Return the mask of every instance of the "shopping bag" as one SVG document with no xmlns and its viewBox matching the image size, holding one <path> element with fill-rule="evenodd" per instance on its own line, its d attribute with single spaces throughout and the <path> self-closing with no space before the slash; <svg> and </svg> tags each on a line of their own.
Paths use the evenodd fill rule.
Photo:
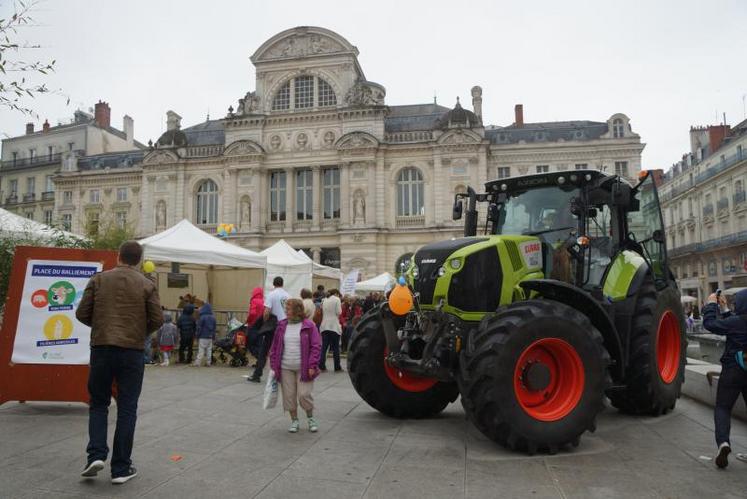
<svg viewBox="0 0 747 499">
<path fill-rule="evenodd" d="M 268 410 L 273 408 L 276 406 L 278 398 L 278 382 L 273 371 L 270 371 L 266 385 L 264 390 L 263 405 L 263 409 Z"/>
</svg>

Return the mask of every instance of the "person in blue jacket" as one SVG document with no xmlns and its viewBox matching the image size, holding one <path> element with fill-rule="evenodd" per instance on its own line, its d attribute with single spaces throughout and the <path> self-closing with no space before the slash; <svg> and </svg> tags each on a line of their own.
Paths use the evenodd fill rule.
<svg viewBox="0 0 747 499">
<path fill-rule="evenodd" d="M 212 310 L 212 306 L 208 303 L 204 303 L 199 310 L 199 320 L 197 324 L 196 336 L 198 339 L 198 353 L 195 362 L 192 366 L 200 366 L 204 357 L 207 365 L 210 366 L 212 361 L 212 346 L 216 333 L 216 320 Z"/>
<path fill-rule="evenodd" d="M 726 343 L 724 353 L 721 358 L 722 369 L 719 377 L 714 415 L 716 443 L 718 447 L 718 452 L 714 463 L 720 468 L 728 467 L 728 456 L 731 451 L 729 438 L 731 422 L 731 412 L 736 401 L 741 393 L 747 404 L 747 367 L 745 356 L 747 352 L 747 289 L 738 292 L 735 296 L 734 312 L 721 309 L 726 307 L 723 298 L 715 293 L 708 297 L 707 304 L 702 311 L 704 328 L 714 334 L 726 336 Z"/>
</svg>

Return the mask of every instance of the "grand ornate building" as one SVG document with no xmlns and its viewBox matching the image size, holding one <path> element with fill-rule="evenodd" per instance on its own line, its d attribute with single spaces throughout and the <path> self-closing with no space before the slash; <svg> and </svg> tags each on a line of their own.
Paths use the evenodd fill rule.
<svg viewBox="0 0 747 499">
<path fill-rule="evenodd" d="M 229 237 L 231 241 L 254 250 L 266 248 L 281 238 L 311 254 L 315 260 L 347 270 L 358 267 L 366 278 L 384 271 L 394 271 L 397 262 L 426 242 L 457 236 L 462 226 L 450 220 L 453 195 L 471 185 L 480 190 L 484 182 L 493 178 L 557 170 L 597 168 L 635 178 L 640 168 L 643 145 L 624 114 L 614 114 L 604 121 L 525 122 L 522 105 L 515 106 L 515 122 L 508 126 L 484 126 L 482 88 L 471 87 L 471 110 L 457 100 L 451 108 L 432 103 L 387 106 L 385 86 L 368 80 L 358 61 L 358 49 L 337 33 L 319 27 L 296 27 L 269 38 L 250 58 L 256 69 L 254 90 L 244 92 L 223 118 L 183 128 L 178 113 L 168 111 L 167 130 L 148 150 L 94 157 L 64 166 L 55 180 L 57 191 L 74 200 L 67 205 L 57 202 L 57 214 L 73 221 L 71 229 L 81 231 L 107 216 L 134 225 L 139 236 L 147 236 L 186 218 L 210 233 L 221 223 L 234 223 L 238 230 Z M 98 190 L 104 193 L 94 204 L 89 191 Z"/>
</svg>

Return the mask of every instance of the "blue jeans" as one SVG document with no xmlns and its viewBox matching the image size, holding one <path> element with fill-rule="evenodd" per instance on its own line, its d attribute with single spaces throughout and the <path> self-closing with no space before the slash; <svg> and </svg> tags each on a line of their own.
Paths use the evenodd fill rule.
<svg viewBox="0 0 747 499">
<path fill-rule="evenodd" d="M 722 366 L 722 370 L 718 383 L 716 401 L 716 405 L 714 410 L 715 436 L 717 445 L 729 441 L 731 421 L 731 414 L 733 407 L 741 393 L 746 404 L 747 402 L 747 372 L 738 366 Z"/>
<path fill-rule="evenodd" d="M 111 346 L 91 347 L 88 387 L 90 396 L 89 419 L 89 442 L 87 448 L 88 462 L 95 460 L 106 460 L 108 455 L 107 437 L 108 423 L 107 418 L 112 392 L 112 383 L 116 381 L 117 391 L 117 417 L 111 464 L 112 477 L 125 475 L 130 467 L 137 413 L 137 406 L 142 387 L 144 368 L 142 351 Z"/>
</svg>

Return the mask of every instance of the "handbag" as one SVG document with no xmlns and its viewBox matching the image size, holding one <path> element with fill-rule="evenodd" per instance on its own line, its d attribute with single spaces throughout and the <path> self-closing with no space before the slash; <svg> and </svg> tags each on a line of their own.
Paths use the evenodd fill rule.
<svg viewBox="0 0 747 499">
<path fill-rule="evenodd" d="M 263 403 L 263 409 L 268 410 L 273 408 L 276 406 L 278 399 L 278 382 L 275 376 L 275 372 L 271 370 L 264 390 Z"/>
</svg>

